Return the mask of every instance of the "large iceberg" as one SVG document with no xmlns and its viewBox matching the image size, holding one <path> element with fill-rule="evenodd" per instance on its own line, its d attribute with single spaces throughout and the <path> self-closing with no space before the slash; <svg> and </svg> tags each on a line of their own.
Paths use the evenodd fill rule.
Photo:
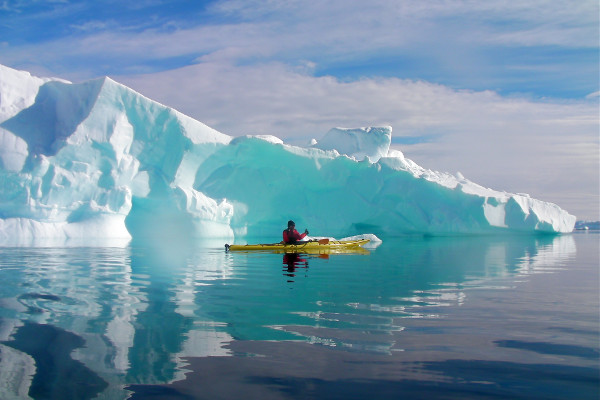
<svg viewBox="0 0 600 400">
<path fill-rule="evenodd" d="M 250 136 L 233 138 L 152 100 L 109 78 L 103 78 L 76 84 L 61 80 L 36 78 L 27 73 L 0 65 L 0 241 L 52 238 L 151 237 L 189 238 L 278 237 L 288 218 L 317 235 L 346 235 L 369 232 L 379 235 L 420 234 L 458 234 L 510 232 L 571 232 L 576 218 L 553 204 L 533 199 L 526 195 L 501 192 L 479 186 L 461 176 L 428 170 L 405 158 L 401 152 L 390 148 L 392 127 L 349 129 L 336 128 L 306 147 L 292 146 L 273 136 Z"/>
</svg>

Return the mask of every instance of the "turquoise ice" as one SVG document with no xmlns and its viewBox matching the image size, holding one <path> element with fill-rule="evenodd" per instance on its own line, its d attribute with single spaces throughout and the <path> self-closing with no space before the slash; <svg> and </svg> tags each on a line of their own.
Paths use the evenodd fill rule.
<svg viewBox="0 0 600 400">
<path fill-rule="evenodd" d="M 0 241 L 26 241 L 44 238 L 133 238 L 149 236 L 191 238 L 235 238 L 272 235 L 279 232 L 288 219 L 318 235 L 350 235 L 369 232 L 378 235 L 420 234 L 479 234 L 505 232 L 571 232 L 576 218 L 554 204 L 534 199 L 525 194 L 514 194 L 485 188 L 457 174 L 428 170 L 405 158 L 401 152 L 390 148 L 392 127 L 375 127 L 351 129 L 336 128 L 306 147 L 292 146 L 273 136 L 229 137 L 169 107 L 160 104 L 108 78 L 99 79 L 76 84 L 59 80 L 38 78 L 0 65 Z"/>
</svg>

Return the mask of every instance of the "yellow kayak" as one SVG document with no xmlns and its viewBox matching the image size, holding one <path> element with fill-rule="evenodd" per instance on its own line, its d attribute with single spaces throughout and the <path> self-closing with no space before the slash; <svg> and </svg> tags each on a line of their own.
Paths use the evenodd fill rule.
<svg viewBox="0 0 600 400">
<path fill-rule="evenodd" d="M 232 245 L 225 245 L 226 250 L 231 251 L 263 251 L 287 253 L 325 253 L 348 252 L 352 252 L 369 253 L 362 246 L 369 242 L 369 239 L 365 239 L 341 241 L 323 239 L 318 241 L 299 242 L 295 244 L 286 244 L 282 243 L 264 244 Z"/>
</svg>

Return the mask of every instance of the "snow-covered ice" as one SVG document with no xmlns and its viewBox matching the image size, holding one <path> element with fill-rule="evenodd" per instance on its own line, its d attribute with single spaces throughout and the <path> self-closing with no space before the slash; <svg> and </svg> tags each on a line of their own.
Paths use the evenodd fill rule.
<svg viewBox="0 0 600 400">
<path fill-rule="evenodd" d="M 391 145 L 392 127 L 369 127 L 365 128 L 352 129 L 342 128 L 335 128 L 326 133 L 324 137 L 320 140 L 315 142 L 312 146 L 324 150 L 334 150 L 360 161 L 367 158 L 372 162 L 376 162 L 387 155 Z"/>
<path fill-rule="evenodd" d="M 56 79 L 38 78 L 0 65 L 0 241 L 25 241 L 40 238 L 146 237 L 151 236 L 225 238 L 248 236 L 278 237 L 290 218 L 301 228 L 308 227 L 313 235 L 328 236 L 373 233 L 379 236 L 405 234 L 461 234 L 511 232 L 571 232 L 576 218 L 554 204 L 533 199 L 526 195 L 501 192 L 479 186 L 460 175 L 428 170 L 405 158 L 401 151 L 390 149 L 392 127 L 374 127 L 354 129 L 335 128 L 308 147 L 292 146 L 273 136 L 251 136 L 232 138 L 107 78 L 98 79 L 76 84 Z"/>
</svg>

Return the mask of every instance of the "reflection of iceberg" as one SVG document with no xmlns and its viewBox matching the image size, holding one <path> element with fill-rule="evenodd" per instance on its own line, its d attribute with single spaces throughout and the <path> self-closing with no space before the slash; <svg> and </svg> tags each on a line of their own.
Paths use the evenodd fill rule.
<svg viewBox="0 0 600 400">
<path fill-rule="evenodd" d="M 0 340 L 7 342 L 2 347 L 0 379 L 0 398 L 25 398 L 31 384 L 31 378 L 35 373 L 35 364 L 31 356 L 10 347 L 11 339 L 23 325 L 20 319 L 57 327 L 73 333 L 85 341 L 85 347 L 78 348 L 70 355 L 73 359 L 81 362 L 111 385 L 100 398 L 126 398 L 121 388 L 136 363 L 136 354 L 165 354 L 164 361 L 173 364 L 172 371 L 163 376 L 154 376 L 152 372 L 145 376 L 136 375 L 140 382 L 166 382 L 182 377 L 181 372 L 186 364 L 184 358 L 191 356 L 222 356 L 230 354 L 224 348 L 232 339 L 219 324 L 212 322 L 182 326 L 183 337 L 175 338 L 175 347 L 154 342 L 156 348 L 150 349 L 137 339 L 142 327 L 140 317 L 159 320 L 154 338 L 160 338 L 165 328 L 159 321 L 170 316 L 152 313 L 153 304 L 163 301 L 174 306 L 171 312 L 184 318 L 183 313 L 198 319 L 198 301 L 187 299 L 185 294 L 194 295 L 198 287 L 204 288 L 216 279 L 226 279 L 231 274 L 223 251 L 179 259 L 169 258 L 181 264 L 177 265 L 165 263 L 165 258 L 156 256 L 155 252 L 146 252 L 152 255 L 144 260 L 144 268 L 135 267 L 141 262 L 130 248 L 107 248 L 74 247 L 70 248 L 33 248 L 1 249 L 0 270 L 7 271 L 3 266 L 11 266 L 10 280 L 0 290 Z M 156 290 L 149 290 L 156 278 L 163 285 L 158 268 L 165 268 L 183 278 L 167 285 L 167 299 L 155 298 Z M 156 264 L 145 264 L 149 259 Z"/>
<path fill-rule="evenodd" d="M 373 299 L 367 296 L 364 301 L 349 302 L 342 308 L 328 307 L 327 302 L 319 303 L 319 311 L 298 311 L 294 313 L 310 321 L 305 325 L 297 324 L 272 326 L 277 330 L 291 333 L 299 338 L 304 337 L 307 342 L 334 347 L 341 350 L 386 353 L 398 350 L 396 346 L 397 337 L 393 333 L 403 331 L 402 320 L 406 318 L 439 318 L 442 307 L 461 306 L 468 300 L 469 289 L 511 289 L 513 280 L 508 283 L 503 279 L 522 275 L 555 270 L 576 252 L 573 236 L 560 236 L 524 237 L 520 236 L 515 238 L 436 238 L 426 241 L 407 241 L 393 246 L 392 251 L 402 255 L 405 260 L 401 266 L 418 265 L 425 280 L 419 285 L 406 288 L 406 295 L 390 296 L 387 303 L 367 301 Z M 339 326 L 349 325 L 355 329 L 370 332 L 364 336 L 348 334 L 348 329 L 335 329 Z M 373 256 L 385 250 L 379 248 Z M 358 293 L 355 298 L 361 299 Z"/>
<path fill-rule="evenodd" d="M 327 346 L 350 352 L 363 352 L 385 354 L 391 354 L 396 341 L 393 333 L 403 331 L 404 327 L 398 324 L 398 315 L 405 314 L 402 306 L 395 306 L 391 308 L 373 304 L 366 305 L 357 303 L 349 303 L 345 312 L 295 312 L 295 314 L 312 320 L 314 326 L 308 325 L 273 326 L 272 328 L 290 333 L 304 339 L 307 343 Z M 336 329 L 336 324 L 355 326 L 357 332 L 348 331 L 348 329 Z M 367 316 L 363 314 L 367 306 L 369 313 L 374 315 Z M 364 330 L 368 330 L 368 340 L 364 334 Z"/>
<path fill-rule="evenodd" d="M 225 332 L 209 328 L 202 328 L 204 329 L 193 330 L 188 333 L 183 343 L 181 352 L 175 355 L 175 357 L 178 367 L 176 375 L 171 379 L 174 381 L 184 379 L 187 365 L 186 359 L 192 357 L 204 357 L 231 356 L 232 352 L 224 347 L 235 339 Z"/>
<path fill-rule="evenodd" d="M 402 299 L 415 303 L 410 312 L 415 317 L 433 316 L 422 311 L 421 307 L 460 306 L 467 300 L 467 290 L 471 288 L 506 289 L 507 287 L 496 283 L 497 278 L 503 278 L 517 275 L 526 275 L 560 270 L 563 263 L 568 259 L 574 256 L 576 252 L 575 242 L 572 236 L 556 236 L 558 237 L 518 238 L 519 246 L 516 241 L 498 239 L 482 241 L 484 252 L 482 264 L 483 270 L 482 276 L 478 274 L 465 277 L 465 282 L 441 282 L 436 284 L 437 288 L 420 291 L 414 291 L 413 295 Z M 469 260 L 469 253 L 465 252 L 465 259 Z M 532 241 L 527 245 L 528 240 Z"/>
<path fill-rule="evenodd" d="M 35 363 L 32 357 L 24 353 L 4 345 L 0 345 L 0 398 L 5 399 L 29 399 L 28 393 L 34 376 L 36 372 Z M 1 341 L 5 339 L 0 337 Z"/>
<path fill-rule="evenodd" d="M 9 347 L 13 336 L 20 331 L 22 323 L 14 324 L 15 318 L 39 323 L 74 333 L 86 343 L 85 348 L 78 348 L 70 354 L 72 358 L 81 362 L 107 382 L 118 383 L 116 374 L 125 372 L 128 367 L 127 358 L 134 331 L 132 323 L 143 302 L 132 283 L 128 249 L 123 248 L 23 248 L 3 251 L 2 262 L 13 266 L 9 284 L 3 287 L 2 297 L 9 295 L 17 301 L 4 299 L 2 303 L 5 312 L 0 320 L 0 328 L 7 331 L 2 338 Z M 24 353 L 18 352 L 25 358 L 31 357 Z M 7 289 L 12 288 L 12 293 Z"/>
<path fill-rule="evenodd" d="M 224 347 L 235 339 L 224 331 L 218 331 L 213 328 L 204 327 L 201 329 L 193 330 L 189 332 L 183 345 L 183 349 L 179 356 L 183 358 L 188 357 L 228 356 L 231 355 L 231 351 Z"/>
<path fill-rule="evenodd" d="M 280 255 L 227 254 L 221 249 L 127 247 L 123 248 L 0 248 L 0 276 L 6 281 L 0 288 L 0 338 L 9 348 L 13 336 L 28 322 L 42 323 L 73 334 L 85 341 L 85 346 L 78 348 L 70 355 L 110 384 L 99 398 L 127 398 L 122 385 L 134 383 L 166 383 L 182 378 L 190 357 L 231 356 L 230 344 L 237 341 L 292 340 L 327 346 L 344 351 L 389 354 L 400 347 L 398 332 L 402 331 L 406 318 L 434 317 L 442 312 L 438 306 L 458 306 L 468 300 L 469 288 L 495 287 L 515 276 L 560 268 L 561 264 L 576 252 L 573 236 L 551 236 L 537 237 L 527 235 L 518 237 L 420 238 L 390 239 L 366 257 L 340 256 L 327 259 L 311 258 L 307 277 L 291 283 L 282 275 Z M 10 355 L 1 360 L 0 384 L 12 393 L 26 393 L 34 371 L 31 356 L 10 348 Z"/>
<path fill-rule="evenodd" d="M 539 246 L 531 253 L 524 257 L 518 268 L 519 272 L 523 274 L 527 274 L 550 271 L 560 269 L 566 260 L 574 256 L 576 252 L 576 246 L 574 238 L 571 235 L 554 237 L 550 244 Z"/>
</svg>

